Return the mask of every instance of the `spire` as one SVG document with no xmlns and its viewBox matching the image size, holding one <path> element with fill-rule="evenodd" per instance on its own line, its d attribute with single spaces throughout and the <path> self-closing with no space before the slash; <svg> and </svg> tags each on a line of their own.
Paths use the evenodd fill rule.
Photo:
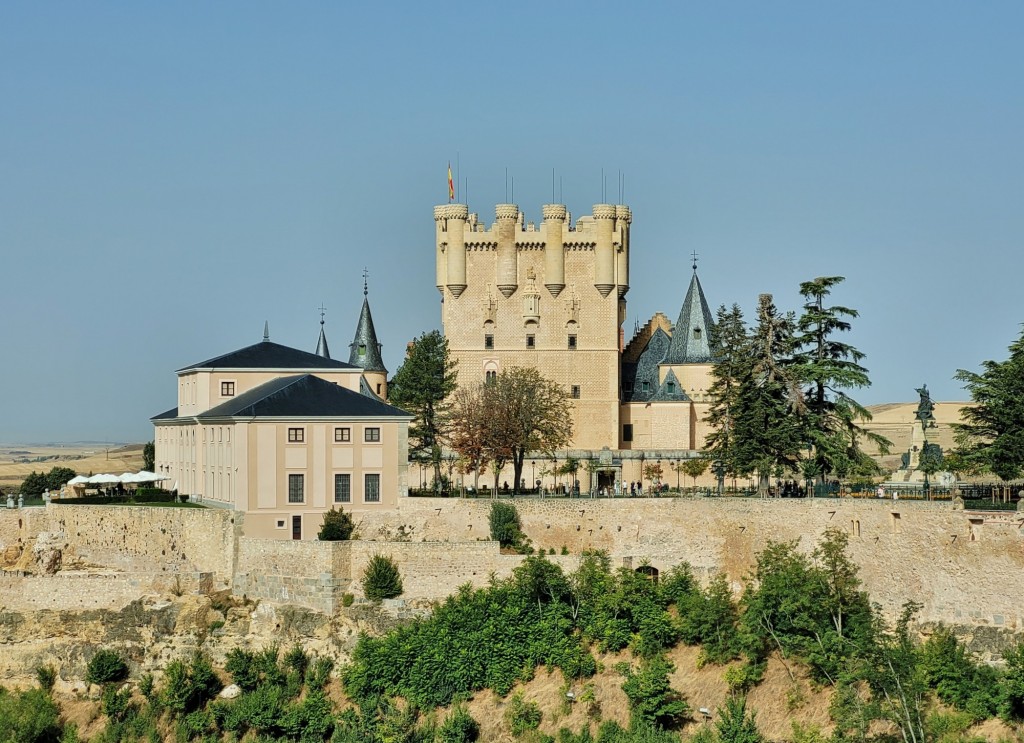
<svg viewBox="0 0 1024 743">
<path fill-rule="evenodd" d="M 263 340 L 265 342 L 270 342 L 269 327 L 269 321 L 265 321 L 265 325 L 264 329 Z"/>
<path fill-rule="evenodd" d="M 670 346 L 662 364 L 710 363 L 713 359 L 710 334 L 713 329 L 712 316 L 696 271 L 696 252 L 693 256 L 693 274 L 685 298 L 672 334 Z"/>
<path fill-rule="evenodd" d="M 320 332 L 318 342 L 316 347 L 315 354 L 324 358 L 330 359 L 329 351 L 324 329 L 324 322 L 325 308 L 322 304 L 319 309 L 321 318 L 320 323 Z"/>
<path fill-rule="evenodd" d="M 350 352 L 349 363 L 359 367 L 366 371 L 387 372 L 381 356 L 381 346 L 377 340 L 368 300 L 367 278 L 368 272 L 364 269 L 363 275 L 364 281 L 364 299 L 354 339 L 350 346 Z"/>
</svg>

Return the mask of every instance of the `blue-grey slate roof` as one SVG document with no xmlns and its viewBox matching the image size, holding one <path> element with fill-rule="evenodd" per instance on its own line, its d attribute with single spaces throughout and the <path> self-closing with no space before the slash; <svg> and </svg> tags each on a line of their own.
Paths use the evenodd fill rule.
<svg viewBox="0 0 1024 743">
<path fill-rule="evenodd" d="M 651 400 L 659 390 L 659 366 L 668 350 L 670 343 L 670 337 L 661 328 L 657 328 L 652 335 L 635 364 L 624 363 L 622 368 L 623 380 L 624 401 L 643 402 Z"/>
<path fill-rule="evenodd" d="M 713 361 L 713 354 L 711 344 L 711 332 L 713 328 L 712 316 L 696 272 L 694 272 L 676 323 L 673 329 L 670 347 L 662 363 L 669 364 L 709 363 Z"/>
<path fill-rule="evenodd" d="M 184 367 L 178 371 L 213 368 L 226 369 L 307 369 L 356 368 L 352 365 L 266 340 L 238 350 L 194 364 Z"/>
<path fill-rule="evenodd" d="M 247 417 L 410 417 L 408 413 L 398 408 L 310 374 L 278 378 L 239 395 L 195 417 L 198 418 Z"/>
<path fill-rule="evenodd" d="M 178 417 L 178 408 L 176 407 L 169 410 L 159 414 L 152 417 L 151 416 L 151 420 L 173 419 Z"/>
<path fill-rule="evenodd" d="M 365 371 L 382 372 L 388 372 L 381 357 L 381 344 L 378 342 L 367 298 L 365 296 L 353 341 L 350 345 L 350 351 L 349 364 L 360 367 Z"/>
</svg>

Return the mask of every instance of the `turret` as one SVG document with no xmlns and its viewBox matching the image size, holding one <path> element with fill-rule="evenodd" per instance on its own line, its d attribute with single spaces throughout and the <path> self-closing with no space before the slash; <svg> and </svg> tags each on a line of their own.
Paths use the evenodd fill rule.
<svg viewBox="0 0 1024 743">
<path fill-rule="evenodd" d="M 504 297 L 508 298 L 515 292 L 518 287 L 516 235 L 516 229 L 519 219 L 519 210 L 516 204 L 497 204 L 496 209 L 497 262 L 497 287 Z"/>
<path fill-rule="evenodd" d="M 606 297 L 616 285 L 615 276 L 616 263 L 615 258 L 615 247 L 613 241 L 616 217 L 616 206 L 608 204 L 598 204 L 593 206 L 593 215 L 596 227 L 595 274 L 594 285 L 602 295 Z"/>
<path fill-rule="evenodd" d="M 629 289 L 629 227 L 632 218 L 630 208 L 624 205 L 616 205 L 616 230 L 620 237 L 617 258 L 618 297 L 623 298 Z"/>
<path fill-rule="evenodd" d="M 467 204 L 449 204 L 436 207 L 434 211 L 437 228 L 437 275 L 438 289 L 445 285 L 455 298 L 459 297 L 467 287 L 466 267 L 465 228 L 469 213 Z"/>
<path fill-rule="evenodd" d="M 387 394 L 387 370 L 383 362 L 381 354 L 382 347 L 377 339 L 367 296 L 368 290 L 364 279 L 364 299 L 354 339 L 350 347 L 350 354 L 348 363 L 361 368 L 370 389 L 380 398 L 385 399 Z"/>
<path fill-rule="evenodd" d="M 567 213 L 566 206 L 561 204 L 547 204 L 542 207 L 543 221 L 543 231 L 545 244 L 544 257 L 544 284 L 550 293 L 552 297 L 557 297 L 565 287 L 565 271 L 563 234 Z"/>
</svg>

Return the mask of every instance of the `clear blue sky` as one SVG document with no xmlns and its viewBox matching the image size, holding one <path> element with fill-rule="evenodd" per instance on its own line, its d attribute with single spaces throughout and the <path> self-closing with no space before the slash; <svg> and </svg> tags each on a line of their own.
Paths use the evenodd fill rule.
<svg viewBox="0 0 1024 743">
<path fill-rule="evenodd" d="M 620 169 L 634 217 L 627 332 L 659 310 L 675 318 L 687 286 L 691 250 L 701 254 L 700 274 L 711 305 L 737 302 L 751 314 L 759 292 L 773 292 L 780 308 L 797 309 L 799 282 L 822 274 L 848 277 L 833 298 L 862 312 L 849 339 L 866 353 L 874 385 L 859 396 L 867 403 L 915 399 L 914 388 L 926 381 L 938 400 L 965 399 L 952 377 L 956 369 L 1003 357 L 1024 320 L 1024 51 L 1024 5 L 1018 2 L 814 3 L 259 3 L 4 3 L 0 8 L 0 441 L 149 440 L 149 416 L 174 406 L 176 368 L 260 340 L 267 319 L 274 341 L 313 350 L 323 301 L 333 356 L 346 358 L 360 306 L 362 265 L 370 269 L 370 298 L 387 365 L 393 374 L 408 339 L 440 325 L 434 263 L 432 206 L 446 201 L 445 167 L 459 158 L 472 209 L 488 220 L 505 196 L 505 168 L 515 177 L 515 200 L 533 221 L 551 198 L 551 168 L 561 175 L 563 199 L 577 216 L 601 200 L 601 169 L 607 173 L 609 200 L 616 200 Z"/>
</svg>

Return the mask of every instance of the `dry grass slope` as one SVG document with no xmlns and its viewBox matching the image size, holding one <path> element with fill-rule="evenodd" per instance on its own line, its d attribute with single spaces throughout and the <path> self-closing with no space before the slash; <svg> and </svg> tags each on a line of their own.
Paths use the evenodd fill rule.
<svg viewBox="0 0 1024 743">
<path fill-rule="evenodd" d="M 27 475 L 34 471 L 47 472 L 55 466 L 68 467 L 83 475 L 96 474 L 103 472 L 115 474 L 139 471 L 143 465 L 143 444 L 131 444 L 108 449 L 91 446 L 33 447 L 25 446 L 11 446 L 0 449 L 0 488 L 16 490 Z M 25 459 L 42 461 L 19 461 Z"/>
</svg>

